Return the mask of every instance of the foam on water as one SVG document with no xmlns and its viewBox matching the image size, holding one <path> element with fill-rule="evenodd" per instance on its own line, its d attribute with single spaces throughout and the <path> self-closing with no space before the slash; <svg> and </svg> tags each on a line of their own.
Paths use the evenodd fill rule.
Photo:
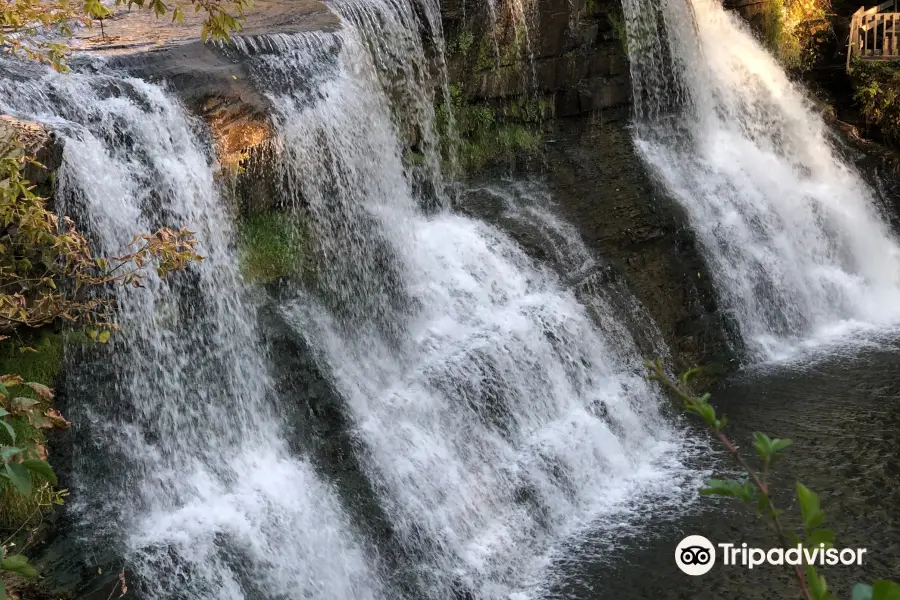
<svg viewBox="0 0 900 600">
<path fill-rule="evenodd" d="M 402 546 L 419 596 L 439 599 L 466 592 L 480 599 L 506 598 L 539 590 L 555 552 L 583 527 L 630 523 L 644 501 L 664 504 L 693 486 L 693 475 L 681 464 L 682 436 L 661 417 L 659 392 L 643 378 L 643 362 L 626 327 L 599 328 L 591 310 L 614 322 L 625 319 L 599 295 L 588 307 L 551 268 L 538 265 L 499 228 L 450 212 L 445 201 L 435 206 L 416 197 L 404 162 L 398 127 L 428 116 L 416 112 L 396 116 L 408 103 L 395 101 L 377 75 L 377 58 L 351 21 L 327 43 L 340 47 L 334 61 L 318 62 L 327 73 L 314 97 L 299 91 L 321 52 L 309 36 L 297 36 L 294 52 L 256 55 L 254 69 L 261 81 L 283 82 L 294 73 L 298 83 L 270 96 L 277 109 L 280 157 L 295 209 L 303 214 L 317 270 L 316 285 L 283 305 L 284 317 L 306 340 L 344 402 L 365 471 L 392 526 L 393 539 Z M 566 271 L 575 274 L 591 259 L 583 246 L 561 244 L 558 249 Z M 575 233 L 537 208 L 529 212 L 553 238 L 566 237 Z M 368 23 L 384 22 L 379 11 L 396 9 L 370 1 Z"/>
</svg>

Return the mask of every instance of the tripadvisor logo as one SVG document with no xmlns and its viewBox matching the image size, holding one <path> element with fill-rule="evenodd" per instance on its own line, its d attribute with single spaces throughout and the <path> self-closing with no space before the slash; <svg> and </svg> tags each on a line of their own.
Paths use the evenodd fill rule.
<svg viewBox="0 0 900 600">
<path fill-rule="evenodd" d="M 776 565 L 802 565 L 806 564 L 822 566 L 849 565 L 862 565 L 863 555 L 868 551 L 863 548 L 846 548 L 840 549 L 827 547 L 823 544 L 807 547 L 800 544 L 790 548 L 776 548 L 766 549 L 750 547 L 746 544 L 720 543 L 715 545 L 704 536 L 692 535 L 683 539 L 675 549 L 675 561 L 681 571 L 692 576 L 702 575 L 710 571 L 716 562 L 717 548 L 723 566 L 737 566 L 752 569 L 763 564 Z"/>
<path fill-rule="evenodd" d="M 707 538 L 697 535 L 692 535 L 683 539 L 676 548 L 675 553 L 676 564 L 684 573 L 694 576 L 702 575 L 711 570 L 715 563 L 716 557 L 715 547 Z"/>
</svg>

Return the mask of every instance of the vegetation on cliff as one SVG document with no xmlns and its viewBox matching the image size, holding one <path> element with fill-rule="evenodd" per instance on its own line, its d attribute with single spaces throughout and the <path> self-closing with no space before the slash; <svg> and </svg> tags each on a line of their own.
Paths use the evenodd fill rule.
<svg viewBox="0 0 900 600">
<path fill-rule="evenodd" d="M 900 147 L 900 67 L 891 62 L 853 60 L 851 75 L 855 90 L 854 97 L 867 124 L 877 127 L 884 143 L 895 148 Z"/>
<path fill-rule="evenodd" d="M 445 147 L 445 155 L 455 151 L 460 173 L 474 172 L 491 165 L 514 163 L 517 157 L 533 152 L 539 147 L 541 139 L 541 124 L 551 109 L 551 105 L 537 100 L 523 100 L 519 99 L 500 102 L 495 106 L 485 101 L 467 100 L 462 85 L 455 84 L 450 87 L 450 106 L 441 103 L 436 110 L 438 127 L 445 145 L 455 142 L 455 148 Z M 451 122 L 456 131 L 451 132 Z"/>
<path fill-rule="evenodd" d="M 763 33 L 766 43 L 775 55 L 785 67 L 798 71 L 807 71 L 816 65 L 822 58 L 822 49 L 825 41 L 833 36 L 829 15 L 831 11 L 831 0 L 766 0 L 763 22 Z"/>
<path fill-rule="evenodd" d="M 308 235 L 303 219 L 292 215 L 269 212 L 244 217 L 238 223 L 238 249 L 240 270 L 245 279 L 254 283 L 270 283 L 286 277 L 299 276 L 313 268 L 306 259 L 311 255 L 307 250 Z"/>
</svg>

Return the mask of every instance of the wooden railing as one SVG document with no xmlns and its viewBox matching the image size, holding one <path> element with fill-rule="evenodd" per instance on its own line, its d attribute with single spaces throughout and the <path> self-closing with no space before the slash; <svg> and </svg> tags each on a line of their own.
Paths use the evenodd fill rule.
<svg viewBox="0 0 900 600">
<path fill-rule="evenodd" d="M 847 56 L 847 67 L 849 71 L 852 57 L 856 56 L 862 59 L 874 59 L 887 60 L 900 59 L 900 12 L 898 12 L 898 0 L 889 0 L 879 5 L 868 9 L 861 7 L 852 15 Z M 881 12 L 889 10 L 894 12 Z"/>
</svg>

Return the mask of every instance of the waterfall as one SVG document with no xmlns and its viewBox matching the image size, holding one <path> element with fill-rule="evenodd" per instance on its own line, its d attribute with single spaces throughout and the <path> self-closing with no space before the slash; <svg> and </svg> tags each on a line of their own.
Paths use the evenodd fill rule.
<svg viewBox="0 0 900 600">
<path fill-rule="evenodd" d="M 65 385 L 76 435 L 71 512 L 87 564 L 121 557 L 142 597 L 154 599 L 505 599 L 538 598 L 586 533 L 612 540 L 639 530 L 643 517 L 681 510 L 703 474 L 687 466 L 693 440 L 664 417 L 660 390 L 645 379 L 640 348 L 666 353 L 651 319 L 580 240 L 575 229 L 555 217 L 551 198 L 538 185 L 492 185 L 468 193 L 485 193 L 511 219 L 533 230 L 551 260 L 537 261 L 499 224 L 462 214 L 443 181 L 434 107 L 444 83 L 439 12 L 432 0 L 334 0 L 328 4 L 344 21 L 341 32 L 239 38 L 223 51 L 243 63 L 274 106 L 272 154 L 288 223 L 302 222 L 302 261 L 315 265 L 315 276 L 266 288 L 245 283 L 238 271 L 230 209 L 219 195 L 211 158 L 203 149 L 209 135 L 162 87 L 92 66 L 66 76 L 42 71 L 21 77 L 18 63 L 0 64 L 0 110 L 49 124 L 65 139 L 64 161 L 58 176 L 57 203 L 90 235 L 99 254 L 121 255 L 133 234 L 171 225 L 195 230 L 205 260 L 164 280 L 149 275 L 144 288 L 119 291 L 119 331 L 107 346 L 75 348 Z M 276 304 L 283 325 L 302 340 L 336 396 L 354 461 L 387 525 L 381 532 L 365 527 L 362 502 L 317 464 L 286 418 L 298 411 L 274 389 L 273 357 L 266 353 L 258 323 L 263 301 Z M 278 372 L 279 381 L 300 375 Z"/>
<path fill-rule="evenodd" d="M 589 304 L 552 269 L 534 261 L 498 227 L 453 212 L 447 199 L 432 204 L 417 196 L 404 160 L 402 128 L 410 123 L 426 131 L 428 112 L 414 109 L 431 100 L 427 86 L 418 90 L 425 98 L 416 103 L 392 93 L 394 87 L 380 79 L 378 65 L 392 32 L 357 28 L 354 22 L 388 23 L 397 3 L 368 2 L 339 33 L 244 40 L 241 44 L 256 78 L 271 91 L 281 165 L 291 208 L 303 217 L 316 269 L 316 282 L 309 290 L 296 285 L 282 305 L 283 319 L 303 337 L 342 400 L 359 461 L 390 523 L 417 599 L 532 597 L 549 576 L 549 565 L 584 528 L 627 529 L 641 510 L 680 501 L 695 479 L 682 463 L 685 440 L 661 415 L 659 391 L 645 380 L 639 352 L 626 327 L 599 327 L 597 322 L 619 323 L 626 318 L 599 294 Z M 575 282 L 589 252 L 573 245 L 557 253 Z M 555 237 L 575 234 L 545 216 L 542 221 Z M 319 81 L 316 94 L 309 94 L 304 81 Z M 382 46 L 374 50 L 366 36 L 374 33 Z M 396 47 L 386 48 L 390 56 L 403 55 Z"/>
<path fill-rule="evenodd" d="M 232 230 L 226 210 L 217 193 L 209 158 L 201 149 L 198 126 L 165 91 L 144 81 L 115 76 L 48 73 L 23 79 L 9 74 L 0 81 L 2 111 L 48 123 L 64 137 L 64 160 L 58 179 L 58 200 L 94 241 L 95 250 L 104 255 L 123 254 L 132 235 L 165 226 L 188 227 L 197 234 L 205 261 L 168 280 L 147 277 L 144 289 L 118 291 L 120 333 L 115 334 L 97 362 L 79 370 L 68 389 L 76 439 L 72 511 L 78 516 L 88 558 L 102 555 L 110 543 L 142 584 L 142 598 L 226 600 L 253 597 L 380 598 L 378 579 L 330 487 L 320 480 L 306 460 L 290 454 L 257 335 L 255 305 L 237 271 Z"/>
<path fill-rule="evenodd" d="M 753 37 L 745 24 L 714 0 L 673 0 L 661 3 L 644 0 L 624 0 L 635 108 L 635 140 L 640 153 L 669 192 L 683 205 L 701 244 L 727 309 L 737 323 L 746 346 L 756 358 L 783 358 L 803 349 L 850 338 L 850 334 L 893 326 L 900 320 L 900 247 L 879 210 L 874 194 L 835 150 L 825 125 L 804 94 Z"/>
</svg>

